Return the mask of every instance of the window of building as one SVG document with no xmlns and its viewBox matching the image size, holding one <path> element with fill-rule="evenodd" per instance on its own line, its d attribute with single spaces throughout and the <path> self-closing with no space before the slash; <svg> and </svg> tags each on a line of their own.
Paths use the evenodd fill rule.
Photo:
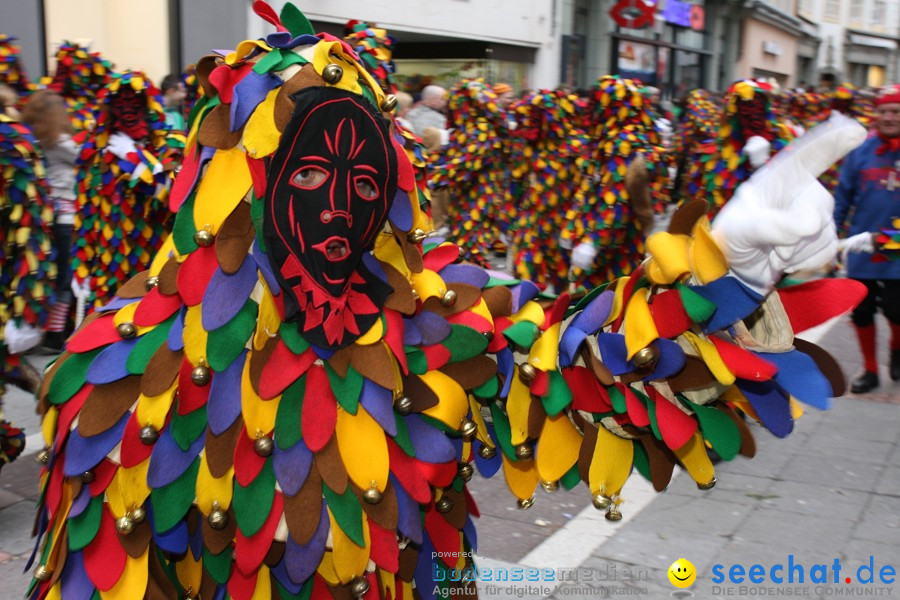
<svg viewBox="0 0 900 600">
<path fill-rule="evenodd" d="M 863 0 L 850 0 L 850 21 L 853 23 L 858 23 L 862 22 L 863 16 Z"/>
<path fill-rule="evenodd" d="M 831 20 L 835 21 L 839 20 L 840 16 L 840 0 L 825 0 L 825 18 Z"/>
<path fill-rule="evenodd" d="M 797 10 L 798 14 L 808 17 L 812 17 L 812 0 L 798 0 L 797 5 Z"/>
<path fill-rule="evenodd" d="M 885 24 L 886 14 L 886 3 L 882 0 L 875 0 L 872 11 L 872 24 L 876 26 L 882 26 Z"/>
<path fill-rule="evenodd" d="M 781 11 L 787 14 L 793 14 L 793 8 L 794 0 L 767 0 L 769 4 L 775 7 Z"/>
</svg>

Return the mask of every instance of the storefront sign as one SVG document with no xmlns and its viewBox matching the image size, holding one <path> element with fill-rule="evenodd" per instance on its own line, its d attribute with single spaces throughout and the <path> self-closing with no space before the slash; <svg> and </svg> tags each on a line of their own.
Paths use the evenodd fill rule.
<svg viewBox="0 0 900 600">
<path fill-rule="evenodd" d="M 666 0 L 665 5 L 662 12 L 662 16 L 665 21 L 671 24 L 696 30 L 703 30 L 705 23 L 705 12 L 704 7 L 691 4 L 682 0 Z"/>
<path fill-rule="evenodd" d="M 611 9 L 610 14 L 614 21 L 621 27 L 636 29 L 641 29 L 653 25 L 654 19 L 655 5 L 645 3 L 644 0 L 619 0 Z"/>
</svg>

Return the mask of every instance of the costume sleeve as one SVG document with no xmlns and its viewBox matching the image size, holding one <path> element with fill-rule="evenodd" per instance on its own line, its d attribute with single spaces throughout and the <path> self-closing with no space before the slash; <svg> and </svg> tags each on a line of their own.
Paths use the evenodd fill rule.
<svg viewBox="0 0 900 600">
<path fill-rule="evenodd" d="M 834 217 L 835 224 L 840 231 L 849 213 L 851 207 L 856 204 L 857 197 L 859 190 L 859 178 L 858 153 L 856 150 L 846 158 L 840 170 L 839 183 L 834 195 L 835 202 Z"/>
</svg>

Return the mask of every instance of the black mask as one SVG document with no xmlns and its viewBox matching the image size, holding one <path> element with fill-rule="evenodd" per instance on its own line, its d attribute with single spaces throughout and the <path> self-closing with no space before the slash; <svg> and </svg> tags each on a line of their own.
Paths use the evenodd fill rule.
<svg viewBox="0 0 900 600">
<path fill-rule="evenodd" d="M 316 87 L 302 90 L 294 95 L 295 109 L 268 168 L 269 186 L 263 223 L 263 232 L 268 252 L 285 295 L 285 321 L 297 321 L 300 332 L 311 342 L 322 347 L 337 348 L 349 345 L 373 325 L 391 288 L 368 270 L 362 261 L 384 224 L 397 186 L 397 162 L 386 121 L 358 95 L 332 88 Z"/>
</svg>

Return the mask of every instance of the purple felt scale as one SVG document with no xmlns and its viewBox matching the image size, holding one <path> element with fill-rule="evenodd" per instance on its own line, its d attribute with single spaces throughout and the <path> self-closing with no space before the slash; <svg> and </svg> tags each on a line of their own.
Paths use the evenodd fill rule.
<svg viewBox="0 0 900 600">
<path fill-rule="evenodd" d="M 91 497 L 89 486 L 82 486 L 81 490 L 73 501 L 68 514 L 68 518 L 71 519 L 81 515 L 90 503 Z"/>
<path fill-rule="evenodd" d="M 403 535 L 409 538 L 416 544 L 421 544 L 422 540 L 422 522 L 420 518 L 419 506 L 408 494 L 395 476 L 392 473 L 389 478 L 392 488 L 394 489 L 398 507 L 398 521 L 397 530 Z"/>
<path fill-rule="evenodd" d="M 362 262 L 370 272 L 387 284 L 387 276 L 380 261 L 371 253 L 364 253 L 362 256 Z"/>
<path fill-rule="evenodd" d="M 208 402 L 208 425 L 214 435 L 220 435 L 230 427 L 241 414 L 241 379 L 246 360 L 247 350 L 245 350 L 223 371 L 216 373 L 212 381 Z"/>
<path fill-rule="evenodd" d="M 461 283 L 471 285 L 480 289 L 485 287 L 491 278 L 484 269 L 471 265 L 451 264 L 441 269 L 438 273 L 443 280 L 448 283 Z"/>
<path fill-rule="evenodd" d="M 608 318 L 610 314 L 615 294 L 611 291 L 605 291 L 591 301 L 573 320 L 571 325 L 589 334 L 595 333 L 601 329 Z"/>
<path fill-rule="evenodd" d="M 170 328 L 168 335 L 167 344 L 169 349 L 174 352 L 182 350 L 184 346 L 183 334 L 184 324 L 184 315 L 185 309 L 178 312 Z"/>
<path fill-rule="evenodd" d="M 763 425 L 777 437 L 784 438 L 793 431 L 794 422 L 791 413 L 788 399 L 780 389 L 772 382 L 752 382 L 738 379 L 737 384 L 739 389 L 749 401 Z"/>
<path fill-rule="evenodd" d="M 251 70 L 234 86 L 230 114 L 230 132 L 239 131 L 246 123 L 250 116 L 259 104 L 264 100 L 270 91 L 282 85 L 282 80 L 272 73 L 261 74 Z"/>
<path fill-rule="evenodd" d="M 525 303 L 537 296 L 540 290 L 534 283 L 527 281 L 523 281 L 510 289 L 513 297 L 512 308 L 513 313 L 518 312 Z"/>
<path fill-rule="evenodd" d="M 416 458 L 421 461 L 431 463 L 444 463 L 455 459 L 456 454 L 452 444 L 444 433 L 435 427 L 426 423 L 419 415 L 411 414 L 403 418 L 407 427 Z"/>
<path fill-rule="evenodd" d="M 160 434 L 157 442 L 153 448 L 147 474 L 147 483 L 152 489 L 164 487 L 179 478 L 190 466 L 203 448 L 205 441 L 205 436 L 199 436 L 185 452 L 181 450 L 171 433 L 171 427 L 166 427 Z"/>
<path fill-rule="evenodd" d="M 627 359 L 627 349 L 624 334 L 599 333 L 598 340 L 598 345 L 603 363 L 607 366 L 613 375 L 621 375 L 632 371 L 633 367 Z"/>
<path fill-rule="evenodd" d="M 403 339 L 404 345 L 418 347 L 423 345 L 421 333 L 412 318 L 405 318 L 404 316 Z"/>
<path fill-rule="evenodd" d="M 572 365 L 575 359 L 575 356 L 579 349 L 582 343 L 587 338 L 587 333 L 571 324 L 565 331 L 560 342 L 559 357 L 560 355 L 560 366 L 564 368 Z"/>
<path fill-rule="evenodd" d="M 753 313 L 765 299 L 760 295 L 741 283 L 735 277 L 722 277 L 703 286 L 690 286 L 692 290 L 716 305 L 716 310 L 703 329 L 707 332 L 717 331 L 727 327 Z"/>
<path fill-rule="evenodd" d="M 439 588 L 434 581 L 435 577 L 432 571 L 432 565 L 438 561 L 429 557 L 436 556 L 436 551 L 432 543 L 427 534 L 425 534 L 421 544 L 420 553 L 420 558 L 416 565 L 413 576 L 414 581 L 421 600 L 439 600 L 435 592 Z"/>
<path fill-rule="evenodd" d="M 303 586 L 303 583 L 296 583 L 291 580 L 287 571 L 286 562 L 282 556 L 282 559 L 274 566 L 270 568 L 271 573 L 278 583 L 292 595 L 298 595 Z M 221 588 L 223 593 L 222 596 L 223 600 L 224 600 L 226 588 Z M 217 597 L 213 600 L 219 600 Z"/>
<path fill-rule="evenodd" d="M 95 436 L 85 437 L 81 436 L 76 428 L 70 432 L 67 450 L 65 456 L 64 474 L 68 477 L 79 476 L 97 466 L 121 440 L 127 423 L 131 416 L 131 412 L 126 412 L 114 426 Z"/>
<path fill-rule="evenodd" d="M 413 225 L 412 216 L 412 212 L 409 194 L 398 187 L 394 196 L 393 201 L 389 210 L 388 217 L 392 225 L 404 232 L 411 230 Z"/>
<path fill-rule="evenodd" d="M 321 507 L 321 514 L 318 527 L 310 540 L 302 546 L 296 543 L 291 536 L 287 536 L 284 556 L 283 560 L 288 574 L 293 582 L 300 584 L 314 574 L 320 562 L 325 549 L 328 534 L 330 527 L 329 518 L 324 500 Z"/>
<path fill-rule="evenodd" d="M 452 330 L 451 325 L 446 319 L 431 311 L 424 310 L 415 316 L 413 320 L 420 333 L 423 346 L 428 346 L 442 342 L 449 336 Z"/>
<path fill-rule="evenodd" d="M 832 387 L 829 381 L 821 372 L 813 359 L 806 354 L 796 350 L 784 353 L 757 353 L 760 357 L 778 366 L 778 370 L 773 380 L 782 388 L 797 399 L 822 410 L 830 409 L 832 402 Z"/>
<path fill-rule="evenodd" d="M 90 600 L 95 592 L 95 588 L 88 576 L 85 566 L 82 551 L 76 552 L 69 552 L 66 558 L 64 569 L 60 578 L 61 584 L 61 592 L 60 597 L 75 600 Z"/>
<path fill-rule="evenodd" d="M 281 290 L 270 263 L 267 257 L 260 248 L 257 240 L 254 240 L 253 245 L 252 255 L 271 293 L 275 296 L 280 295 Z"/>
<path fill-rule="evenodd" d="M 500 397 L 504 398 L 508 397 L 509 392 L 513 378 L 513 371 L 515 368 L 515 363 L 514 356 L 511 350 L 507 347 L 496 354 L 497 358 L 498 374 L 504 375 L 504 384 L 501 390 Z"/>
<path fill-rule="evenodd" d="M 230 275 L 225 273 L 220 267 L 216 269 L 210 280 L 203 297 L 202 308 L 202 323 L 205 331 L 213 331 L 229 323 L 245 305 L 259 279 L 255 261 L 246 257 L 236 272 Z"/>
<path fill-rule="evenodd" d="M 96 312 L 101 312 L 117 311 L 133 303 L 140 301 L 142 298 L 121 298 L 115 295 L 109 302 L 96 310 Z"/>
<path fill-rule="evenodd" d="M 86 374 L 86 381 L 91 384 L 97 385 L 115 382 L 131 375 L 126 366 L 129 354 L 140 339 L 126 340 L 110 345 L 98 354 L 89 367 Z"/>
<path fill-rule="evenodd" d="M 266 42 L 269 46 L 276 48 L 288 50 L 300 45 L 314 45 L 321 40 L 315 35 L 305 34 L 295 37 L 289 32 L 285 31 L 279 31 L 267 35 Z"/>
<path fill-rule="evenodd" d="M 175 554 L 183 554 L 187 552 L 189 540 L 187 523 L 184 519 L 180 521 L 168 531 L 159 533 L 155 523 L 155 518 L 152 510 L 148 509 L 147 513 L 152 525 L 153 540 L 160 549 Z M 147 503 L 147 507 L 151 505 L 152 501 Z"/>
<path fill-rule="evenodd" d="M 286 495 L 293 496 L 297 494 L 306 481 L 313 459 L 313 454 L 301 439 L 289 449 L 283 451 L 276 443 L 273 455 L 273 469 L 278 483 Z"/>
<path fill-rule="evenodd" d="M 392 437 L 397 435 L 396 423 L 393 410 L 393 400 L 392 391 L 382 387 L 367 378 L 364 378 L 362 390 L 360 396 L 360 402 L 366 411 L 382 428 L 386 433 Z"/>
</svg>

